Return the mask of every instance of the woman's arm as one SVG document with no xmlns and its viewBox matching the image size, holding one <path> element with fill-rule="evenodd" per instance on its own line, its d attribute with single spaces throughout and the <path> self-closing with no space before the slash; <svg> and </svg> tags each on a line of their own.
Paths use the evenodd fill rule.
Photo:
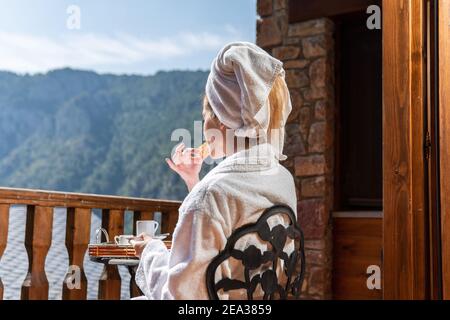
<svg viewBox="0 0 450 320">
<path fill-rule="evenodd" d="M 207 266 L 218 253 L 226 241 L 221 223 L 211 217 L 202 210 L 191 210 L 181 215 L 173 236 L 173 243 L 170 254 L 161 240 L 151 240 L 146 246 L 142 254 L 141 260 L 136 273 L 136 282 L 148 299 L 156 300 L 163 299 L 208 299 L 205 281 Z"/>
<path fill-rule="evenodd" d="M 149 299 L 158 299 L 158 292 L 161 292 L 163 286 L 167 278 L 167 269 L 169 257 L 170 254 L 161 240 L 153 239 L 147 242 L 146 242 L 140 257 L 140 262 L 137 270 L 135 274 L 135 279 L 136 283 L 144 294 Z"/>
</svg>

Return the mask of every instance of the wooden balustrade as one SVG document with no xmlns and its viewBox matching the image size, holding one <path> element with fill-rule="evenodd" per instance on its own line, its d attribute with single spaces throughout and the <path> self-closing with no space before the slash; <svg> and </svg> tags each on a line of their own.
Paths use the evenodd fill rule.
<svg viewBox="0 0 450 320">
<path fill-rule="evenodd" d="M 28 256 L 29 265 L 28 272 L 23 283 L 21 293 L 21 299 L 48 299 L 49 285 L 45 271 L 45 260 L 51 244 L 52 236 L 53 212 L 55 207 L 67 207 L 66 234 L 65 242 L 69 259 L 68 270 L 62 286 L 62 298 L 67 300 L 80 299 L 87 299 L 87 280 L 83 264 L 84 257 L 90 240 L 91 220 L 92 209 L 102 209 L 102 227 L 107 230 L 111 241 L 115 235 L 123 234 L 125 211 L 133 211 L 133 232 L 135 232 L 135 221 L 153 219 L 155 212 L 160 212 L 162 216 L 161 223 L 161 231 L 172 233 L 178 219 L 179 201 L 161 200 L 74 193 L 54 192 L 39 190 L 0 188 L 0 259 L 7 245 L 8 226 L 10 206 L 20 204 L 27 206 L 27 212 L 25 238 L 25 246 Z M 98 283 L 99 288 L 98 299 L 120 299 L 121 293 L 121 279 L 117 266 L 108 266 L 104 269 Z M 70 266 L 77 266 L 80 273 L 80 281 L 78 286 L 73 285 L 73 273 Z M 141 294 L 132 277 L 130 285 L 130 295 L 133 297 Z M 0 300 L 3 296 L 3 285 L 0 278 Z M 131 268 L 129 273 L 134 274 Z"/>
<path fill-rule="evenodd" d="M 101 277 L 99 281 L 99 291 L 98 298 L 104 300 L 120 300 L 121 290 L 121 278 L 117 266 L 105 265 Z M 123 234 L 124 226 L 124 210 L 114 210 L 102 209 L 102 226 L 108 233 L 111 239 L 112 239 L 117 235 Z"/>
<path fill-rule="evenodd" d="M 79 288 L 68 285 L 73 281 L 71 272 L 67 272 L 63 285 L 63 300 L 79 300 L 86 299 L 87 295 L 87 279 L 84 270 L 83 263 L 86 250 L 90 239 L 91 209 L 83 208 L 67 208 L 66 233 L 66 247 L 68 251 L 69 261 L 69 266 L 79 266 L 80 274 L 80 283 Z"/>
<path fill-rule="evenodd" d="M 172 232 L 171 232 L 175 227 L 178 220 L 178 212 L 179 211 L 175 210 L 167 211 L 162 213 L 161 226 L 161 233 L 171 233 L 169 237 L 168 236 L 168 240 L 172 240 Z"/>
<path fill-rule="evenodd" d="M 28 272 L 22 286 L 21 297 L 22 300 L 42 300 L 48 298 L 49 284 L 45 272 L 45 260 L 49 249 L 51 245 L 53 217 L 53 208 L 49 207 L 37 206 L 31 205 L 27 207 L 27 215 L 25 241 L 25 246 L 28 256 L 29 265 Z"/>
<path fill-rule="evenodd" d="M 6 247 L 7 243 L 8 226 L 9 222 L 9 205 L 6 205 L 0 204 L 0 259 Z M 0 301 L 3 297 L 3 284 L 0 277 Z"/>
</svg>

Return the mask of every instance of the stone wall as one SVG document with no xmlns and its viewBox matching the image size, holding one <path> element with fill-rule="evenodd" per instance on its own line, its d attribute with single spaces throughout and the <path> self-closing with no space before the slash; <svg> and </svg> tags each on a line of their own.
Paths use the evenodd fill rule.
<svg viewBox="0 0 450 320">
<path fill-rule="evenodd" d="M 331 299 L 331 268 L 332 264 L 331 215 L 333 202 L 334 138 L 334 55 L 333 22 L 326 18 L 292 24 L 288 23 L 288 0 L 258 0 L 257 7 L 259 18 L 257 22 L 257 44 L 282 61 L 286 72 L 286 80 L 290 91 L 293 108 L 286 127 L 286 140 L 284 152 L 289 157 L 283 163 L 294 176 L 297 189 L 299 222 L 304 232 L 307 264 L 305 280 L 302 292 L 303 298 L 320 299 Z"/>
</svg>

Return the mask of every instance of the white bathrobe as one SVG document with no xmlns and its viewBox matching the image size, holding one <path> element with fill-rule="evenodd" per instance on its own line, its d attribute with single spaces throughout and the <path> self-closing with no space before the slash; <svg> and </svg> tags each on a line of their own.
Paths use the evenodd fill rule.
<svg viewBox="0 0 450 320">
<path fill-rule="evenodd" d="M 207 174 L 191 191 L 183 202 L 179 210 L 179 218 L 173 234 L 172 250 L 168 251 L 161 240 L 152 239 L 147 245 L 142 253 L 141 260 L 136 272 L 136 282 L 144 294 L 146 299 L 208 299 L 205 276 L 208 264 L 225 246 L 227 239 L 235 229 L 245 224 L 256 222 L 264 210 L 275 204 L 287 204 L 296 214 L 296 192 L 293 178 L 289 171 L 280 165 L 270 144 L 264 143 L 238 152 L 226 158 Z M 230 263 L 221 265 L 222 276 L 234 275 L 234 265 Z M 240 245 L 244 247 L 251 243 L 257 244 L 256 235 L 251 239 Z M 239 295 L 220 296 L 228 299 L 244 298 L 242 291 Z"/>
</svg>

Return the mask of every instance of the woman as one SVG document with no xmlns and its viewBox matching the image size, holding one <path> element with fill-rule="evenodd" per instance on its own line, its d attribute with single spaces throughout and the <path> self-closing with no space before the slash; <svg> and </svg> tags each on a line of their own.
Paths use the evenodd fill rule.
<svg viewBox="0 0 450 320">
<path fill-rule="evenodd" d="M 141 259 L 136 274 L 136 281 L 147 299 L 208 299 L 205 281 L 206 268 L 211 261 L 224 247 L 228 238 L 235 229 L 245 224 L 257 221 L 264 210 L 275 204 L 287 204 L 296 213 L 296 195 L 293 176 L 278 162 L 287 158 L 282 154 L 284 135 L 284 125 L 292 107 L 281 62 L 253 44 L 244 42 L 229 43 L 223 48 L 213 62 L 206 86 L 206 93 L 203 105 L 204 133 L 212 159 L 225 158 L 200 181 L 199 176 L 202 160 L 196 149 L 186 148 L 182 144 L 177 148 L 172 160 L 166 159 L 169 167 L 180 175 L 190 191 L 179 209 L 179 219 L 173 234 L 173 243 L 170 253 L 161 241 L 145 235 L 140 236 L 141 241 L 135 244 L 136 253 Z M 230 276 L 237 272 L 237 266 L 231 262 L 221 265 L 222 275 Z M 242 292 L 230 294 L 228 298 L 245 298 Z M 260 245 L 255 236 L 244 244 L 254 243 Z"/>
</svg>

